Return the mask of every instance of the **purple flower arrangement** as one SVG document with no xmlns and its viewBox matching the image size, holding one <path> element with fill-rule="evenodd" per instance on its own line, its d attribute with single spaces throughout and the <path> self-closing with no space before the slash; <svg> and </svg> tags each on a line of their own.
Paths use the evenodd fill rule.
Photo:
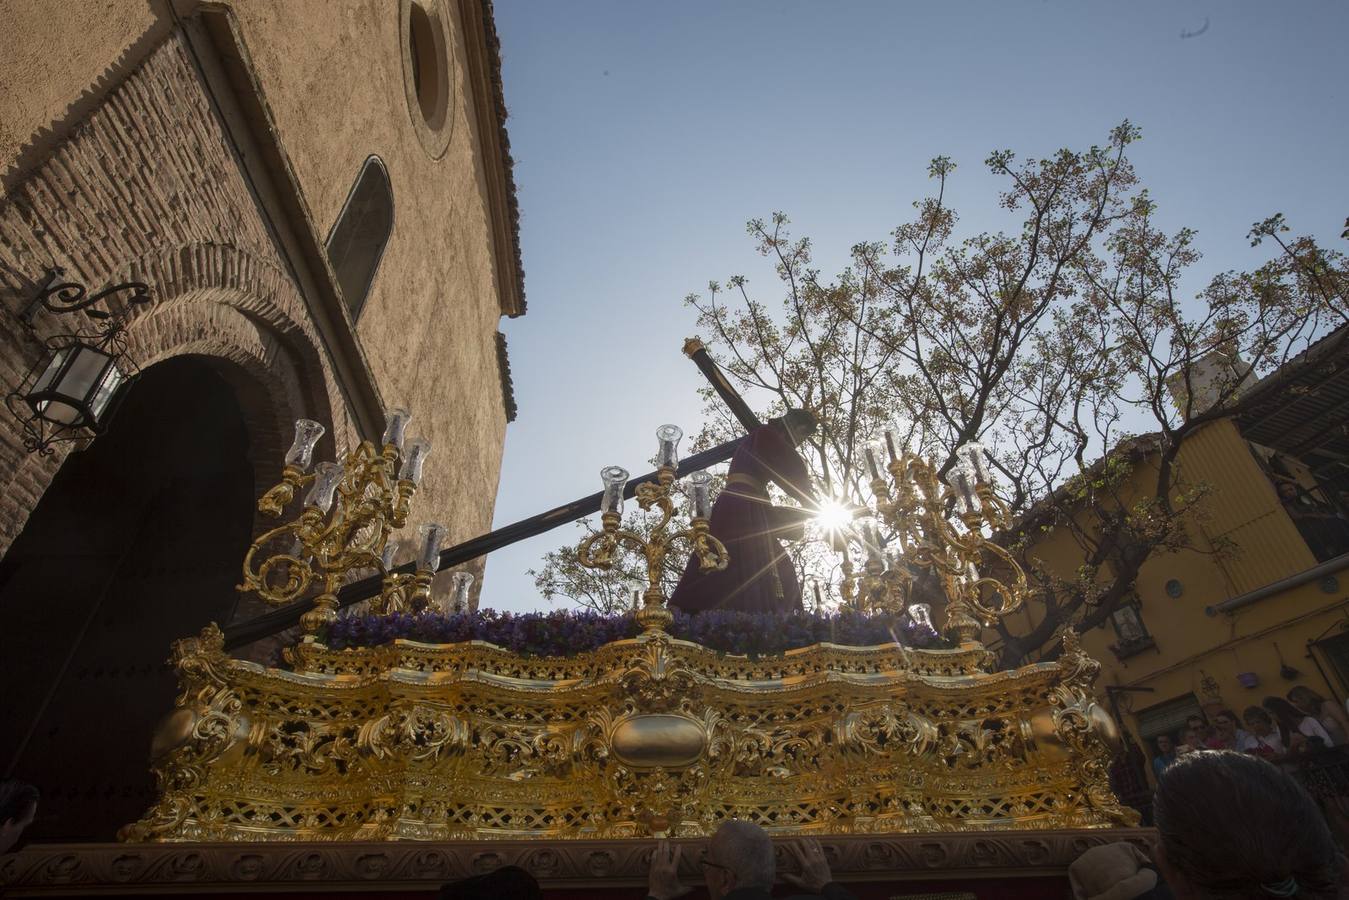
<svg viewBox="0 0 1349 900">
<path fill-rule="evenodd" d="M 325 642 L 334 649 L 380 646 L 399 638 L 435 644 L 482 640 L 524 656 L 573 656 L 618 640 L 634 637 L 641 631 L 631 613 L 608 615 L 578 610 L 520 613 L 499 612 L 490 609 L 474 613 L 449 614 L 432 612 L 350 616 L 330 625 Z M 907 617 L 846 611 L 830 614 L 803 613 L 771 614 L 712 610 L 690 616 L 676 610 L 670 634 L 720 652 L 754 657 L 778 655 L 788 650 L 824 642 L 850 646 L 869 646 L 897 641 L 913 648 L 943 648 L 951 646 L 930 628 L 915 625 Z"/>
</svg>

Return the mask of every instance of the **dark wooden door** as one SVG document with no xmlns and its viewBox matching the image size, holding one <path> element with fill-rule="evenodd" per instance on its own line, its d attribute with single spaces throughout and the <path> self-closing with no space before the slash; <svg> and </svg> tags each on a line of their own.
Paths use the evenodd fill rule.
<svg viewBox="0 0 1349 900">
<path fill-rule="evenodd" d="M 226 623 L 235 605 L 239 563 L 252 531 L 253 478 L 246 423 L 233 390 L 220 374 L 201 358 L 183 357 L 153 366 L 134 384 L 106 434 L 68 458 L 0 566 L 0 674 L 6 687 L 0 710 L 0 761 L 7 775 L 36 784 L 42 794 L 38 817 L 26 837 L 30 840 L 110 840 L 120 826 L 139 817 L 153 799 L 153 781 L 148 772 L 148 746 L 156 722 L 169 710 L 177 687 L 165 662 L 172 640 L 198 631 L 210 621 Z"/>
</svg>

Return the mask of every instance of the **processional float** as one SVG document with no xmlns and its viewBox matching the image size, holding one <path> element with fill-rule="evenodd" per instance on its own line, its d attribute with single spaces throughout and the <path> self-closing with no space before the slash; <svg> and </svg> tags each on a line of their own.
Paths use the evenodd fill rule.
<svg viewBox="0 0 1349 900">
<path fill-rule="evenodd" d="M 875 505 L 861 529 L 863 565 L 845 564 L 844 594 L 855 608 L 927 617 L 914 589 L 916 576 L 940 586 L 951 649 L 821 644 L 763 658 L 726 655 L 673 637 L 660 575 L 665 558 L 682 545 L 707 569 L 726 566 L 726 549 L 708 530 L 710 478 L 699 472 L 687 479 L 692 508 L 688 528 L 675 527 L 678 430 L 661 429 L 658 476 L 634 491 L 641 511 L 658 516 L 645 530 L 622 527 L 626 471 L 605 469 L 600 529 L 577 549 L 581 563 L 604 570 L 625 550 L 641 554 L 649 579 L 637 617 L 641 635 L 569 657 L 529 657 L 480 641 L 432 645 L 400 639 L 379 647 L 335 649 L 325 644 L 341 585 L 373 569 L 382 588 L 369 607 L 376 614 L 427 605 L 443 529 L 422 527 L 414 573 L 394 568 L 390 536 L 404 527 L 429 446 L 404 439 L 407 413 L 392 414 L 381 446 L 363 442 L 341 462 L 309 465 L 321 427 L 301 421 L 280 482 L 257 505 L 282 523 L 257 539 L 245 559 L 242 588 L 275 606 L 310 599 L 298 640 L 285 651 L 290 670 L 231 658 L 215 625 L 172 649 L 181 692 L 154 740 L 158 802 L 120 835 L 129 841 L 437 840 L 609 838 L 706 835 L 729 817 L 757 822 L 773 832 L 823 834 L 1108 827 L 1138 822 L 1111 792 L 1106 772 L 1119 737 L 1113 721 L 1092 695 L 1100 665 L 1085 655 L 1070 629 L 1057 660 L 996 672 L 980 630 L 1025 601 L 1026 582 L 1014 559 L 988 537 L 1007 517 L 990 485 L 981 448 L 966 447 L 943 485 L 933 466 L 889 441 L 867 451 Z"/>
</svg>

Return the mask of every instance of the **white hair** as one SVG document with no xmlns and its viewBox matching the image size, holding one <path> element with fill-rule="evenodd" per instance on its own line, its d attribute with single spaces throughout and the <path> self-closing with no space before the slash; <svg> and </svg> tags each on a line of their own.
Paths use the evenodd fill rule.
<svg viewBox="0 0 1349 900">
<path fill-rule="evenodd" d="M 717 848 L 716 855 L 725 867 L 735 874 L 738 887 L 758 887 L 770 890 L 775 880 L 775 864 L 774 847 L 766 831 L 756 824 L 739 820 L 729 820 L 722 823 L 712 838 L 711 844 Z"/>
</svg>

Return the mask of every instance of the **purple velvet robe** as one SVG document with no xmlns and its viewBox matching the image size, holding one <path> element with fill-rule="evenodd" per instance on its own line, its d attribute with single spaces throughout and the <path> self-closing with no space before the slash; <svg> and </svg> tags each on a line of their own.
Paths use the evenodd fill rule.
<svg viewBox="0 0 1349 900">
<path fill-rule="evenodd" d="M 709 523 L 711 533 L 725 544 L 730 558 L 728 568 L 719 572 L 702 573 L 696 557 L 691 558 L 670 602 L 690 614 L 712 608 L 756 612 L 785 612 L 802 608 L 801 592 L 792 563 L 780 541 L 801 539 L 805 520 L 812 514 L 806 510 L 771 505 L 766 485 L 770 480 L 801 502 L 808 502 L 813 495 L 806 466 L 778 426 L 770 424 L 759 427 L 745 437 L 732 458 L 727 483 L 714 504 Z"/>
</svg>

